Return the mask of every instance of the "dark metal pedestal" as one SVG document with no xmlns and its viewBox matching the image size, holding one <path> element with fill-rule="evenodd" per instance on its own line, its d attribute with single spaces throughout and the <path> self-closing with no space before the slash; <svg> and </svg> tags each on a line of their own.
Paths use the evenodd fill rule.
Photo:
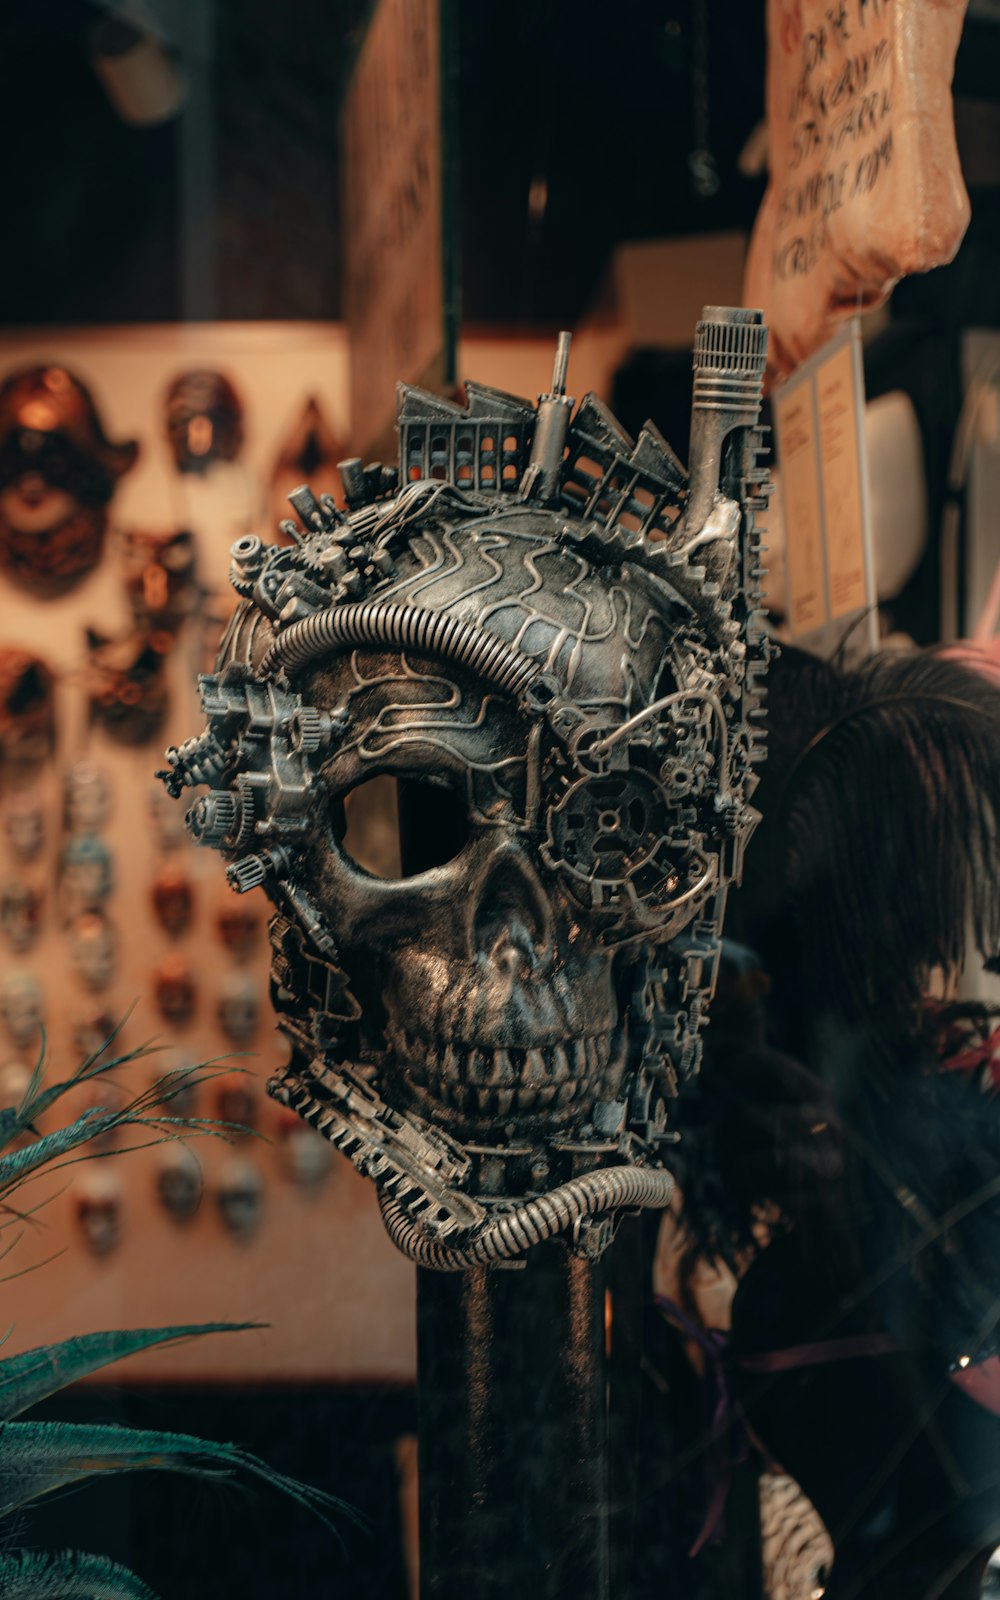
<svg viewBox="0 0 1000 1600">
<path fill-rule="evenodd" d="M 450 1274 L 418 1270 L 420 1537 L 420 1600 L 609 1600 L 608 1453 L 604 1319 L 604 1267 L 581 1261 L 556 1242 L 533 1249 L 523 1268 Z"/>
</svg>

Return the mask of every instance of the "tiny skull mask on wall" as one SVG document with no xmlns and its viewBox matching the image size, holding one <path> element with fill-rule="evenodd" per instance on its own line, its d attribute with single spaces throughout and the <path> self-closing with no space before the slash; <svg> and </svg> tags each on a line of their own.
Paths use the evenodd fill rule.
<svg viewBox="0 0 1000 1600">
<path fill-rule="evenodd" d="M 107 822 L 110 812 L 111 795 L 107 774 L 91 761 L 80 761 L 71 767 L 65 776 L 65 827 L 69 834 L 98 834 Z"/>
<path fill-rule="evenodd" d="M 90 1172 L 80 1180 L 75 1199 L 76 1216 L 85 1242 L 92 1255 L 102 1257 L 111 1254 L 121 1242 L 124 1222 L 124 1193 L 118 1180 L 109 1173 Z"/>
<path fill-rule="evenodd" d="M 37 937 L 41 926 L 42 894 L 36 886 L 17 880 L 12 880 L 5 884 L 0 895 L 0 924 L 11 948 L 18 954 L 28 950 Z"/>
<path fill-rule="evenodd" d="M 257 1033 L 260 1023 L 260 999 L 256 980 L 245 973 L 230 974 L 221 981 L 217 1003 L 217 1013 L 221 1027 L 229 1040 L 234 1044 L 241 1045 L 248 1043 Z"/>
<path fill-rule="evenodd" d="M 36 1043 L 39 1038 L 44 1016 L 44 998 L 41 986 L 37 979 L 29 973 L 10 971 L 0 979 L 0 1017 L 13 1044 L 21 1050 Z"/>
<path fill-rule="evenodd" d="M 102 912 L 93 910 L 81 913 L 70 927 L 70 958 L 73 969 L 86 987 L 94 993 L 106 988 L 114 975 L 116 960 L 116 936 L 113 928 Z"/>
<path fill-rule="evenodd" d="M 71 920 L 85 911 L 101 909 L 110 895 L 114 879 L 112 854 L 106 844 L 95 834 L 72 836 L 64 846 L 60 858 L 60 895 L 65 916 Z"/>
<path fill-rule="evenodd" d="M 532 405 L 469 383 L 467 408 L 401 387 L 399 471 L 341 464 L 349 515 L 304 488 L 290 496 L 303 524 L 292 546 L 267 549 L 253 537 L 232 546 L 232 583 L 246 601 L 225 636 L 216 673 L 200 683 L 209 729 L 169 754 L 168 788 L 208 785 L 187 816 L 193 836 L 229 856 L 228 880 L 239 893 L 262 885 L 274 903 L 272 997 L 293 1056 L 272 1090 L 375 1177 L 391 1237 L 422 1264 L 452 1268 L 513 1257 L 548 1235 L 571 1230 L 575 1247 L 599 1252 L 621 1206 L 669 1203 L 670 1106 L 682 1079 L 697 1069 L 725 902 L 753 825 L 754 764 L 762 759 L 761 680 L 770 651 L 760 612 L 755 513 L 764 499 L 758 414 L 767 338 L 759 312 L 718 311 L 699 324 L 689 475 L 650 423 L 633 442 L 594 395 L 575 407 L 564 391 L 566 342 L 561 343 L 552 392 Z M 396 850 L 380 855 L 380 877 L 354 845 L 352 819 L 372 780 L 395 782 Z"/>
<path fill-rule="evenodd" d="M 33 861 L 42 853 L 45 842 L 45 810 L 41 798 L 32 792 L 13 796 L 5 808 L 3 816 L 3 827 L 9 851 L 16 861 L 27 864 Z"/>
<path fill-rule="evenodd" d="M 216 1189 L 216 1203 L 224 1225 L 235 1238 L 246 1241 L 251 1239 L 259 1229 L 263 1216 L 265 1191 L 263 1178 L 259 1168 L 247 1158 L 232 1158 L 219 1170 Z"/>
<path fill-rule="evenodd" d="M 200 1163 L 192 1150 L 180 1143 L 170 1143 L 159 1152 L 156 1170 L 156 1189 L 158 1198 L 165 1211 L 176 1221 L 182 1222 L 191 1219 L 200 1207 L 204 1190 L 204 1181 Z"/>
<path fill-rule="evenodd" d="M 189 929 L 194 907 L 194 890 L 189 876 L 183 868 L 168 861 L 159 868 L 154 879 L 151 892 L 152 907 L 158 923 L 172 937 L 179 937 Z"/>
<path fill-rule="evenodd" d="M 159 1011 L 164 1020 L 175 1026 L 185 1026 L 191 1019 L 197 1002 L 197 991 L 194 976 L 186 960 L 180 956 L 169 956 L 161 962 L 154 976 L 154 994 Z"/>
</svg>

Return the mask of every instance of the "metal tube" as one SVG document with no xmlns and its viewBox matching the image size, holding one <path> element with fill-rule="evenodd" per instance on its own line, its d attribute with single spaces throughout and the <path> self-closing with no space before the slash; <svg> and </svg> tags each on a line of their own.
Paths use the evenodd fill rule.
<svg viewBox="0 0 1000 1600">
<path fill-rule="evenodd" d="M 694 376 L 689 461 L 689 486 L 684 528 L 690 533 L 697 532 L 708 518 L 721 487 L 723 447 L 727 435 L 737 426 L 755 427 L 759 413 L 767 353 L 768 331 L 761 311 L 741 308 L 705 306 L 696 331 L 693 359 Z"/>
</svg>

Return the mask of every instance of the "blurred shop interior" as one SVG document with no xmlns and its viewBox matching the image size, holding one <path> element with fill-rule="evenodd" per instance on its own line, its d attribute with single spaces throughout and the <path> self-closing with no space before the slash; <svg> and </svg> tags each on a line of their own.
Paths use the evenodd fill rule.
<svg viewBox="0 0 1000 1600">
<path fill-rule="evenodd" d="M 164 750 L 198 725 L 194 676 L 209 669 L 235 599 L 227 584 L 230 545 L 246 533 L 277 540 L 289 491 L 302 481 L 342 499 L 337 462 L 391 449 L 391 381 L 382 418 L 358 422 L 348 314 L 362 301 L 345 238 L 367 172 L 348 174 L 344 102 L 376 6 L 361 0 L 52 0 L 6 7 L 0 26 L 0 122 L 7 229 L 0 257 L 0 799 L 3 816 L 0 1102 L 21 1097 L 44 1029 L 49 1062 L 62 1073 L 126 1018 L 118 1043 L 130 1049 L 155 1036 L 164 1053 L 135 1064 L 131 1082 L 225 1058 L 193 1112 L 249 1127 L 236 1141 L 201 1140 L 194 1158 L 167 1145 L 69 1168 L 14 1265 L 34 1269 L 7 1285 L 8 1352 L 99 1328 L 226 1320 L 255 1324 L 246 1333 L 149 1352 L 49 1405 L 51 1414 L 139 1422 L 230 1439 L 356 1505 L 371 1526 L 344 1525 L 345 1553 L 300 1506 L 193 1489 L 181 1478 L 120 1479 L 52 1503 L 38 1538 L 72 1547 L 99 1523 L 103 1548 L 184 1600 L 362 1593 L 391 1600 L 414 1594 L 416 1394 L 413 1269 L 386 1237 L 371 1187 L 263 1090 L 274 1063 L 266 905 L 260 890 L 235 900 L 211 851 L 197 851 L 153 777 Z M 441 146 L 446 297 L 455 354 L 434 369 L 439 388 L 456 397 L 468 378 L 532 399 L 547 388 L 557 331 L 571 329 L 570 390 L 599 395 L 633 435 L 650 416 L 683 455 L 689 431 L 691 336 L 703 304 L 739 305 L 748 240 L 766 185 L 764 0 L 513 0 L 503 7 L 441 0 Z M 862 324 L 880 635 L 903 646 L 969 636 L 997 595 L 1000 464 L 1000 5 L 971 0 L 954 77 L 957 136 L 972 220 L 952 264 L 904 281 Z M 381 871 L 394 818 L 380 801 L 351 819 L 357 858 Z M 780 632 L 786 607 L 780 488 L 772 522 L 768 608 Z M 365 316 L 419 320 L 419 284 L 368 296 Z M 407 347 L 404 324 L 375 370 Z M 678 1487 L 681 1523 L 697 1516 Z"/>
</svg>

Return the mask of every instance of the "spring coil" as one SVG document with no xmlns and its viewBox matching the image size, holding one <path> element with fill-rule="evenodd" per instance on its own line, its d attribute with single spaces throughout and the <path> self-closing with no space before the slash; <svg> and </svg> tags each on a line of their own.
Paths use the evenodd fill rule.
<svg viewBox="0 0 1000 1600">
<path fill-rule="evenodd" d="M 541 1196 L 527 1200 L 495 1216 L 475 1239 L 460 1247 L 428 1239 L 397 1202 L 384 1192 L 378 1194 L 383 1221 L 394 1245 L 419 1266 L 442 1271 L 458 1271 L 513 1260 L 532 1247 L 572 1227 L 585 1218 L 621 1208 L 663 1209 L 671 1202 L 675 1187 L 673 1177 L 664 1170 L 623 1166 L 586 1173 Z"/>
<path fill-rule="evenodd" d="M 419 651 L 453 659 L 488 681 L 517 696 L 541 673 L 541 665 L 504 641 L 451 614 L 392 602 L 373 601 L 338 606 L 291 624 L 272 644 L 261 661 L 260 674 L 267 679 L 283 670 L 291 672 L 322 655 L 342 647 L 366 644 Z"/>
</svg>

